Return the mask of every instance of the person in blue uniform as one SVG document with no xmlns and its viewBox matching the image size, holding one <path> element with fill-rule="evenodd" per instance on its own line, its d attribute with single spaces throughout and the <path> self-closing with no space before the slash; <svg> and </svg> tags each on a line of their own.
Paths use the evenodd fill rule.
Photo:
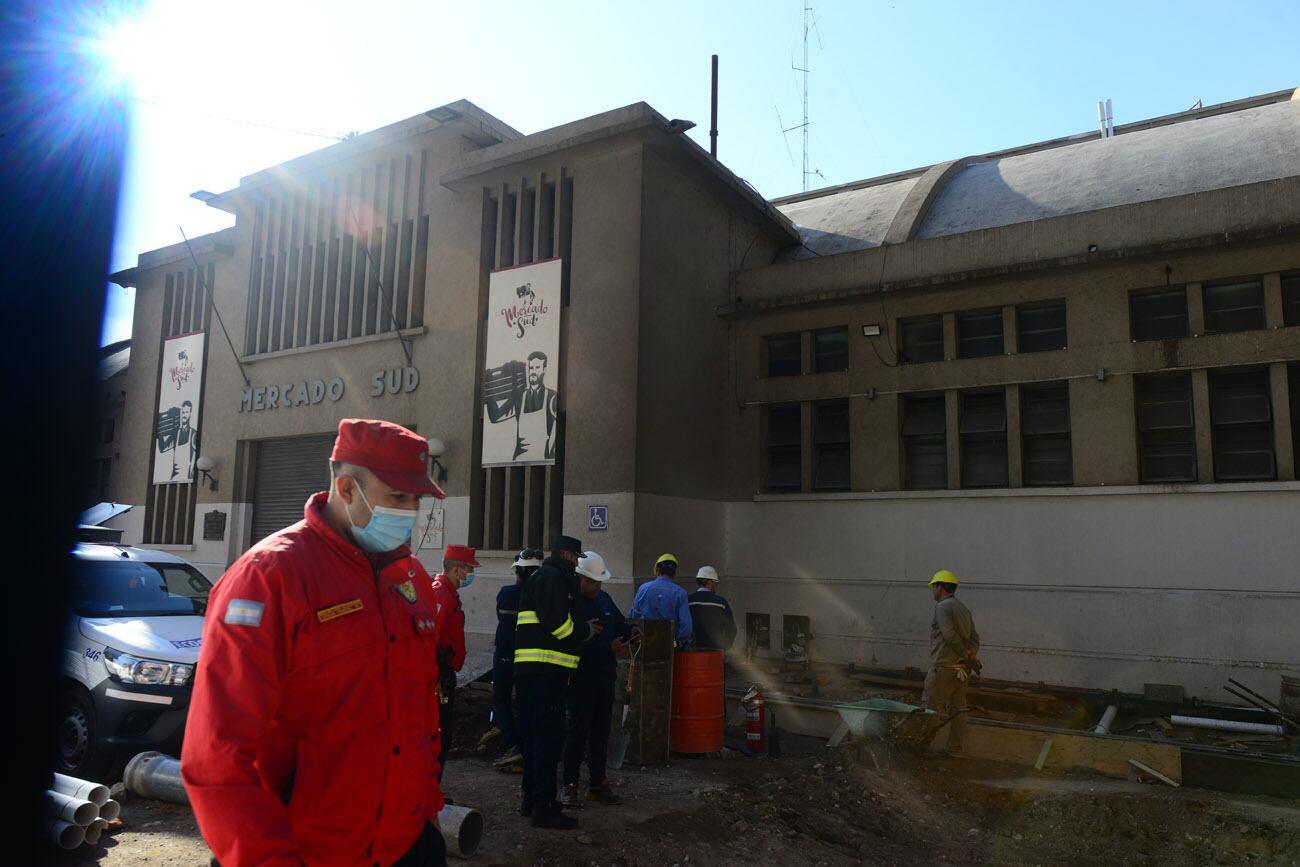
<svg viewBox="0 0 1300 867">
<path fill-rule="evenodd" d="M 514 565 L 515 583 L 503 586 L 498 593 L 496 603 L 498 622 L 496 633 L 493 666 L 493 693 L 494 723 L 501 733 L 503 753 L 494 763 L 496 767 L 505 770 L 517 769 L 522 762 L 522 754 L 519 746 L 518 727 L 514 697 L 514 664 L 515 632 L 520 598 L 524 584 L 542 565 L 543 552 L 539 549 L 526 548 L 518 552 Z"/>
<path fill-rule="evenodd" d="M 594 551 L 587 551 L 579 558 L 576 570 L 579 581 L 580 596 L 577 601 L 578 621 L 597 622 L 604 631 L 583 644 L 579 652 L 580 661 L 570 685 L 567 707 L 568 726 L 563 759 L 563 788 L 561 803 L 566 807 L 580 807 L 579 786 L 580 767 L 585 754 L 588 767 L 588 800 L 613 805 L 622 801 L 608 783 L 606 765 L 617 668 L 616 656 L 634 636 L 634 628 L 626 622 L 615 602 L 600 586 L 611 577 L 602 557 Z"/>
</svg>

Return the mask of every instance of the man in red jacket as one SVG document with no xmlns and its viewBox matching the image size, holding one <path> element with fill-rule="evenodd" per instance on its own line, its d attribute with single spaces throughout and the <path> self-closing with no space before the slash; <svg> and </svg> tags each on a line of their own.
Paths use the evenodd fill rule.
<svg viewBox="0 0 1300 867">
<path fill-rule="evenodd" d="M 205 840 L 223 867 L 247 865 L 443 865 L 446 854 L 436 820 L 444 802 L 438 781 L 437 643 L 435 606 L 430 580 L 407 546 L 420 495 L 445 496 L 427 475 L 427 442 L 405 428 L 381 420 L 342 420 L 331 458 L 331 489 L 308 500 L 304 520 L 261 541 L 232 565 L 211 593 L 182 758 L 185 786 Z"/>
<path fill-rule="evenodd" d="M 460 587 L 468 587 L 474 579 L 474 568 L 481 564 L 475 559 L 476 549 L 464 545 L 454 544 L 446 547 L 443 562 L 443 570 L 433 580 L 433 599 L 438 626 L 437 653 L 441 698 L 440 718 L 442 729 L 438 777 L 441 784 L 447 755 L 450 748 L 454 723 L 454 699 L 457 679 L 456 674 L 462 669 L 465 659 L 464 613 L 459 594 Z"/>
</svg>

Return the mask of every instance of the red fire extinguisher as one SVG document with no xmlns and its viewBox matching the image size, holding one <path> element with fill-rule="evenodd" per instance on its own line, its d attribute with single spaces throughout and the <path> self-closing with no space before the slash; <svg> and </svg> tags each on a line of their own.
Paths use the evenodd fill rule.
<svg viewBox="0 0 1300 867">
<path fill-rule="evenodd" d="M 767 753 L 767 713 L 765 699 L 755 684 L 748 691 L 742 700 L 745 711 L 746 745 L 751 752 L 756 755 L 762 755 Z"/>
</svg>

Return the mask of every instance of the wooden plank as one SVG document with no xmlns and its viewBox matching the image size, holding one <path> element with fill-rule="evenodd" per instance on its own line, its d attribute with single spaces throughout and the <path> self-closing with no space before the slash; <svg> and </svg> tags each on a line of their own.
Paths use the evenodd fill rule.
<svg viewBox="0 0 1300 867">
<path fill-rule="evenodd" d="M 1109 776 L 1125 778 L 1128 772 L 1128 759 L 1135 759 L 1175 781 L 1181 781 L 1181 752 L 1179 747 L 1126 739 L 1067 733 L 1054 730 L 1050 733 L 1051 748 L 1042 765 L 1043 769 L 1056 770 L 1075 768 L 1088 768 Z M 981 725 L 973 719 L 966 729 L 966 751 L 968 756 L 1037 767 L 1037 759 L 1044 746 L 1044 731 Z"/>
<path fill-rule="evenodd" d="M 1181 787 L 1179 783 L 1151 768 L 1136 759 L 1130 758 L 1128 764 L 1140 771 L 1168 785 L 1176 788 Z"/>
</svg>

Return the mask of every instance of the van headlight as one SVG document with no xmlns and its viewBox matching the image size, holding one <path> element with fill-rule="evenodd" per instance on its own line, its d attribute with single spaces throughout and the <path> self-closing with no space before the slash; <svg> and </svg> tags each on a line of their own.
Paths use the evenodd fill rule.
<svg viewBox="0 0 1300 867">
<path fill-rule="evenodd" d="M 144 685 L 163 685 L 186 686 L 193 679 L 194 665 L 173 663 L 157 660 L 135 657 L 109 647 L 104 651 L 103 660 L 108 672 L 123 682 Z"/>
</svg>

